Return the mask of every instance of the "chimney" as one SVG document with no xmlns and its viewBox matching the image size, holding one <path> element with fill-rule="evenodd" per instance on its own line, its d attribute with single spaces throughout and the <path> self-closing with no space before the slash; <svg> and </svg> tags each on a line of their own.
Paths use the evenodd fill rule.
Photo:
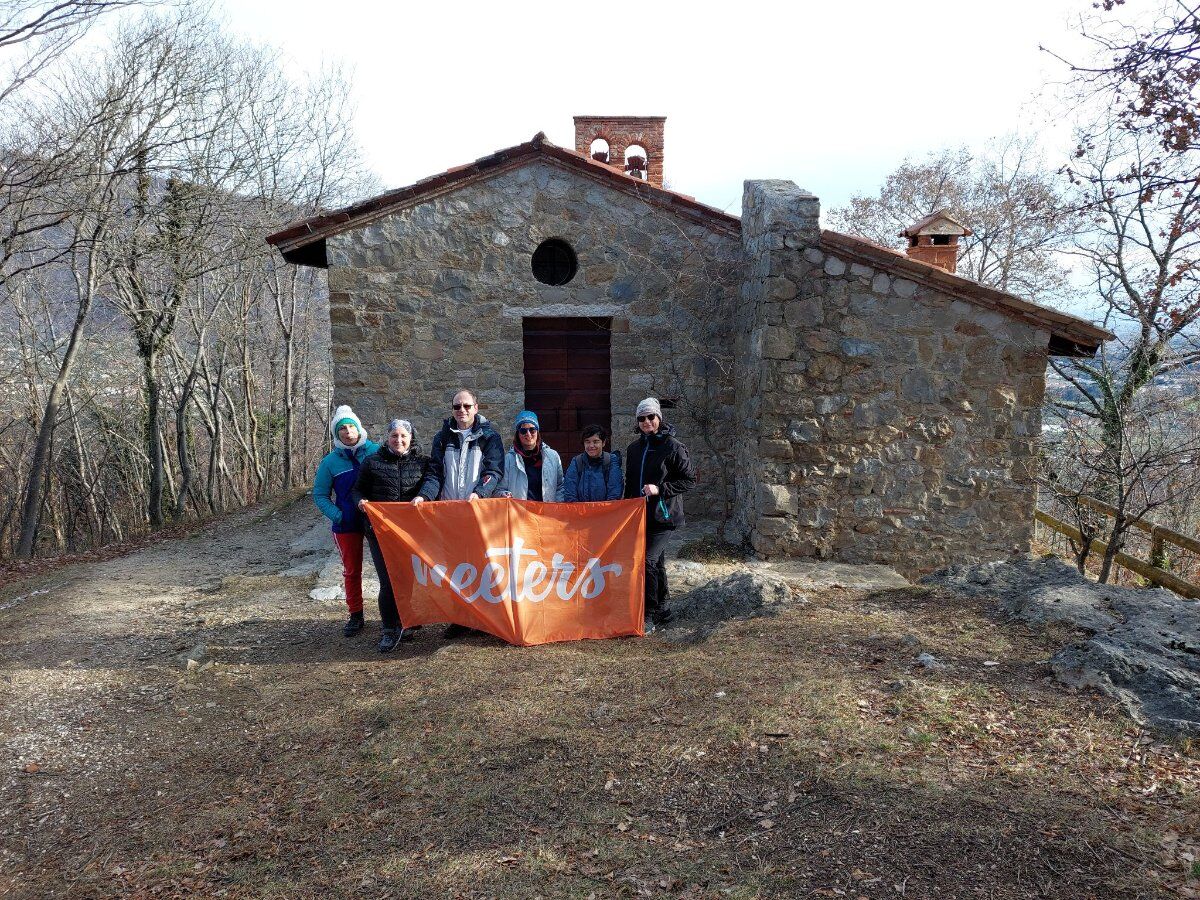
<svg viewBox="0 0 1200 900">
<path fill-rule="evenodd" d="M 576 150 L 585 156 L 606 163 L 631 176 L 661 187 L 663 183 L 663 158 L 665 117 L 641 116 L 574 116 Z"/>
<path fill-rule="evenodd" d="M 907 254 L 910 258 L 936 266 L 950 273 L 955 273 L 958 253 L 958 241 L 960 237 L 972 235 L 973 231 L 950 215 L 948 210 L 942 209 L 929 215 L 910 226 L 899 234 L 907 240 Z"/>
</svg>

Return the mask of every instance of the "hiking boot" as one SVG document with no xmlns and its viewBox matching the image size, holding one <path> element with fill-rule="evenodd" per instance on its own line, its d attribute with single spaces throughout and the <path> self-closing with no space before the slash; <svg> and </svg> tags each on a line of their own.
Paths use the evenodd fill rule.
<svg viewBox="0 0 1200 900">
<path fill-rule="evenodd" d="M 381 653 L 387 653 L 397 648 L 401 640 L 401 630 L 396 628 L 382 628 L 381 639 L 377 649 Z"/>
<path fill-rule="evenodd" d="M 353 636 L 363 630 L 364 626 L 364 620 L 363 613 L 360 611 L 351 613 L 343 628 L 343 635 L 348 638 Z"/>
<path fill-rule="evenodd" d="M 667 608 L 662 608 L 651 614 L 656 628 L 666 628 L 674 621 L 676 617 L 674 612 Z"/>
<path fill-rule="evenodd" d="M 644 636 L 648 636 L 655 632 L 656 628 L 654 621 L 650 616 L 644 619 Z"/>
<path fill-rule="evenodd" d="M 444 639 L 449 640 L 456 640 L 465 637 L 474 632 L 474 629 L 457 624 L 449 624 L 443 634 Z"/>
<path fill-rule="evenodd" d="M 420 629 L 421 626 L 415 626 L 411 627 L 406 627 L 401 629 L 399 640 L 403 642 L 410 642 L 414 640 L 416 631 Z"/>
</svg>

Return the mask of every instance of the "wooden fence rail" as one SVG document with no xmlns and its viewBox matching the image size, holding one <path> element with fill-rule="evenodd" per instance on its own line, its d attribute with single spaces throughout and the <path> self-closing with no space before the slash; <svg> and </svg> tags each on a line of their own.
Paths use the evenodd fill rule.
<svg viewBox="0 0 1200 900">
<path fill-rule="evenodd" d="M 1200 586 L 1186 580 L 1158 566 L 1119 551 L 1114 555 L 1114 562 L 1153 583 L 1169 589 L 1189 599 L 1200 599 Z M 1200 541 L 1157 525 L 1139 520 L 1130 520 L 1129 524 L 1151 534 L 1151 560 L 1162 559 L 1164 543 L 1169 543 L 1194 552 L 1200 552 Z M 1036 520 L 1076 542 L 1082 541 L 1082 535 L 1078 529 L 1039 509 L 1034 512 Z M 1081 498 L 1084 504 L 1115 518 L 1116 509 L 1093 498 Z M 1092 540 L 1090 548 L 1092 552 L 1103 555 L 1107 550 L 1107 544 L 1099 540 Z"/>
</svg>

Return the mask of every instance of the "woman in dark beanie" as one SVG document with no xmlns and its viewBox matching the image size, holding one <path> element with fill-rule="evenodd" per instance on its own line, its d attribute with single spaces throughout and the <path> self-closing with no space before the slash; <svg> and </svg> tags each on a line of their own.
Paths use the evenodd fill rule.
<svg viewBox="0 0 1200 900">
<path fill-rule="evenodd" d="M 665 564 L 665 548 L 671 532 L 684 524 L 682 495 L 695 484 L 695 474 L 686 448 L 675 436 L 675 429 L 663 421 L 659 400 L 648 397 L 638 405 L 636 412 L 638 438 L 629 446 L 626 457 L 625 498 L 645 497 L 647 508 L 647 542 L 645 566 L 645 596 L 646 634 L 671 620 Z"/>
<path fill-rule="evenodd" d="M 362 463 L 353 492 L 354 503 L 361 510 L 366 502 L 412 502 L 417 495 L 423 480 L 428 473 L 429 458 L 421 454 L 416 444 L 414 427 L 408 420 L 396 419 L 390 423 L 386 444 Z M 377 539 L 367 519 L 366 536 L 371 556 L 380 581 L 379 608 L 382 625 L 382 636 L 378 649 L 382 654 L 394 650 L 401 640 L 412 640 L 412 629 L 404 629 L 398 613 L 391 581 Z"/>
</svg>

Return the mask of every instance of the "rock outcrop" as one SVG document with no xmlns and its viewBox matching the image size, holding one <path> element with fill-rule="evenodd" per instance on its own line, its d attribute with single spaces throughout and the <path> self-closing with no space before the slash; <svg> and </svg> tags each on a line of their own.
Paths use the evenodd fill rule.
<svg viewBox="0 0 1200 900">
<path fill-rule="evenodd" d="M 1064 647 L 1049 660 L 1059 680 L 1072 685 L 1094 687 L 1116 698 L 1135 720 L 1165 731 L 1188 735 L 1200 735 L 1200 605 L 1160 588 L 1152 590 L 1097 584 L 1081 576 L 1076 569 L 1055 556 L 946 569 L 925 579 L 925 583 L 948 587 L 962 594 L 994 598 L 1005 613 L 1034 624 L 1066 623 L 1090 632 L 1090 638 Z"/>
</svg>

